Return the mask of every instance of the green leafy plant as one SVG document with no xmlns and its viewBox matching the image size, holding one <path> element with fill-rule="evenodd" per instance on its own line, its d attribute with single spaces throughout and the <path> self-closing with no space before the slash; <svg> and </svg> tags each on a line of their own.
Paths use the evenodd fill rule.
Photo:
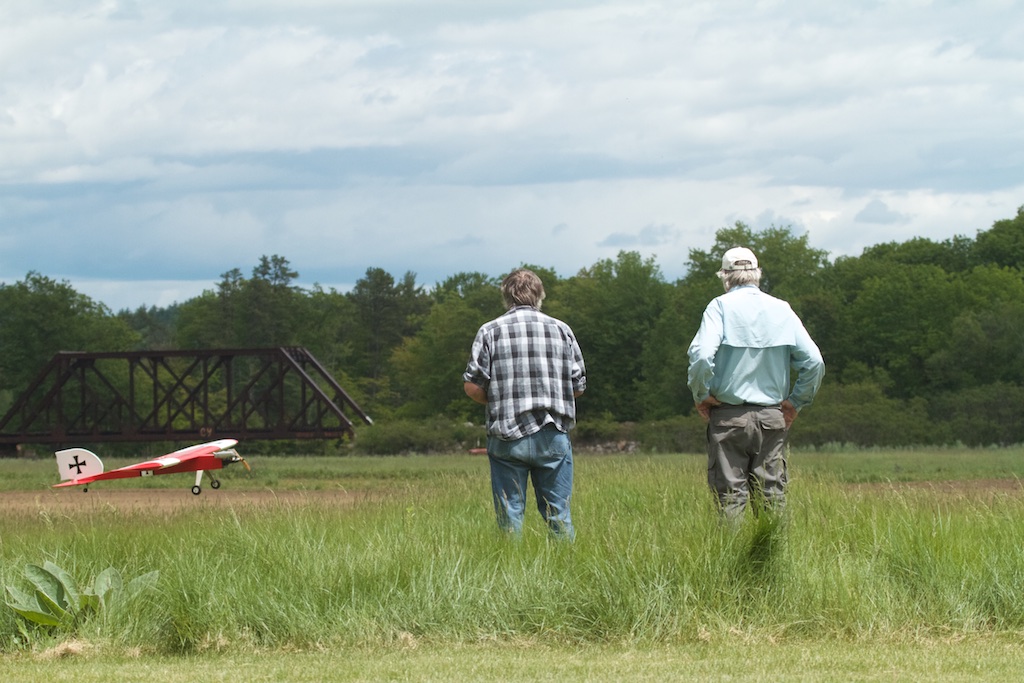
<svg viewBox="0 0 1024 683">
<path fill-rule="evenodd" d="M 159 577 L 159 571 L 146 573 L 125 584 L 120 573 L 113 567 L 105 569 L 96 576 L 91 586 L 79 587 L 71 575 L 63 569 L 47 560 L 42 566 L 31 564 L 25 565 L 24 576 L 33 587 L 32 591 L 26 591 L 14 586 L 5 587 L 9 598 L 6 604 L 24 619 L 41 626 L 62 629 L 71 629 L 83 618 L 91 614 L 104 612 L 116 605 L 131 599 L 143 591 L 154 587 Z"/>
</svg>

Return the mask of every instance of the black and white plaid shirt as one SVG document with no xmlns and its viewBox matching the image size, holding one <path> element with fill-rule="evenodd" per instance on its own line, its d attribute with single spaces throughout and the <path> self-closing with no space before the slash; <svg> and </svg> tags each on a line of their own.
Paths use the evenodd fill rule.
<svg viewBox="0 0 1024 683">
<path fill-rule="evenodd" d="M 568 325 L 531 307 L 520 306 L 481 326 L 474 341 L 463 379 L 485 388 L 487 396 L 487 433 L 506 440 L 518 439 L 538 431 L 545 425 L 552 424 L 565 433 L 575 425 L 575 396 L 586 389 L 586 374 L 583 356 L 574 334 Z"/>
</svg>

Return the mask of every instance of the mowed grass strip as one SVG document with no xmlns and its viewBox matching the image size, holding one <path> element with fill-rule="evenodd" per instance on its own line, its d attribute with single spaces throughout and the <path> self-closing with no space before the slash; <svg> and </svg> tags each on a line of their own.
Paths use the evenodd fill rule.
<svg viewBox="0 0 1024 683">
<path fill-rule="evenodd" d="M 750 681 L 883 682 L 900 681 L 1017 683 L 1024 663 L 1024 650 L 1018 638 L 978 637 L 945 640 L 915 639 L 888 641 L 809 640 L 773 642 L 742 633 L 708 642 L 677 645 L 585 644 L 569 645 L 536 641 L 471 644 L 426 643 L 410 640 L 385 646 L 301 651 L 222 652 L 188 656 L 99 654 L 73 642 L 34 654 L 0 655 L 0 669 L 8 680 L 26 683 L 131 681 L 135 683 L 191 683 L 195 681 L 228 681 L 310 683 L 329 681 L 503 682 L 513 676 L 516 680 L 560 683 L 567 681 L 659 683 L 665 681 Z"/>
</svg>

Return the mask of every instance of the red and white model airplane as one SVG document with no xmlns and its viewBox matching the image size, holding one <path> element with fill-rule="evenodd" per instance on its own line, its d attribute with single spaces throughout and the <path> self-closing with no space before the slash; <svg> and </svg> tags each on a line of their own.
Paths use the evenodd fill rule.
<svg viewBox="0 0 1024 683">
<path fill-rule="evenodd" d="M 82 485 L 86 487 L 93 482 L 97 481 L 188 472 L 196 472 L 195 483 L 190 492 L 198 496 L 201 492 L 201 482 L 204 471 L 221 469 L 229 464 L 240 462 L 250 471 L 249 465 L 233 448 L 238 442 L 233 439 L 222 439 L 202 444 L 194 445 L 155 459 L 106 472 L 98 456 L 85 448 L 72 448 L 55 452 L 62 482 L 53 486 L 58 487 Z M 210 486 L 215 489 L 220 488 L 220 481 L 210 475 Z"/>
</svg>

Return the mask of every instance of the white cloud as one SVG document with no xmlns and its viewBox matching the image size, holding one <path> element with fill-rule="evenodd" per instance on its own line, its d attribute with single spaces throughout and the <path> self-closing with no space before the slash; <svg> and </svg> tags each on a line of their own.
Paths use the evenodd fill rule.
<svg viewBox="0 0 1024 683">
<path fill-rule="evenodd" d="M 208 280 L 124 280 L 117 281 L 76 278 L 64 278 L 56 275 L 55 280 L 73 280 L 72 285 L 77 291 L 89 297 L 94 301 L 103 303 L 114 313 L 124 310 L 134 311 L 140 307 L 150 307 L 165 308 L 178 303 L 182 303 L 198 296 L 207 291 L 215 291 L 220 278 L 212 278 Z"/>
<path fill-rule="evenodd" d="M 882 201 L 878 199 L 872 199 L 854 217 L 854 221 L 865 223 L 885 224 L 904 223 L 908 222 L 911 217 L 892 210 Z"/>
<path fill-rule="evenodd" d="M 649 224 L 642 227 L 637 232 L 619 232 L 611 233 L 597 243 L 600 247 L 611 247 L 628 250 L 634 250 L 638 248 L 652 248 L 671 244 L 678 239 L 679 232 L 670 225 L 655 225 Z"/>
<path fill-rule="evenodd" d="M 371 266 L 419 273 L 430 282 L 461 270 L 505 271 L 521 262 L 549 264 L 566 275 L 628 247 L 656 256 L 667 277 L 679 275 L 690 248 L 707 248 L 716 230 L 740 219 L 754 226 L 787 223 L 833 254 L 855 253 L 879 241 L 976 233 L 1022 204 L 1024 39 L 1017 2 L 757 3 L 677 3 L 575 0 L 514 2 L 382 0 L 250 0 L 221 3 L 42 0 L 0 5 L 0 277 L 19 278 L 30 268 L 83 281 L 216 280 L 230 266 L 248 271 L 260 255 L 278 253 L 321 282 L 350 282 Z"/>
</svg>

